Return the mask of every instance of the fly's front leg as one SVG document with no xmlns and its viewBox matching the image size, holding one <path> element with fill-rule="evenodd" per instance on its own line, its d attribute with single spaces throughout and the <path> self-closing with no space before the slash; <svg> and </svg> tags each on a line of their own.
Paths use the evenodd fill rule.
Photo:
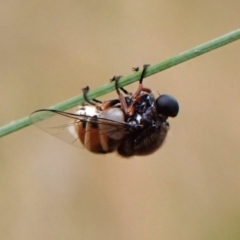
<svg viewBox="0 0 240 240">
<path fill-rule="evenodd" d="M 139 96 L 141 92 L 145 92 L 150 94 L 152 92 L 149 88 L 145 88 L 143 87 L 143 83 L 142 83 L 145 76 L 146 69 L 151 65 L 146 64 L 143 66 L 143 70 L 139 81 L 139 85 L 137 91 L 133 94 L 132 98 L 134 99 L 138 98 L 136 97 Z M 133 68 L 133 71 L 137 71 L 135 72 L 139 71 L 139 67 L 135 67 L 137 68 Z"/>
</svg>

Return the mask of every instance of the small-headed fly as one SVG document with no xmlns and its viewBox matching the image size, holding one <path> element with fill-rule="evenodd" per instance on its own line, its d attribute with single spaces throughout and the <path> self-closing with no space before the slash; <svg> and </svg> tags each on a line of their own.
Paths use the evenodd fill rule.
<svg viewBox="0 0 240 240">
<path fill-rule="evenodd" d="M 125 88 L 119 88 L 118 84 L 120 77 L 115 77 L 111 80 L 115 82 L 115 89 L 119 98 L 103 102 L 96 99 L 90 101 L 87 97 L 88 87 L 83 89 L 83 94 L 85 101 L 89 105 L 84 105 L 79 108 L 76 113 L 64 112 L 56 110 L 47 109 L 43 109 L 33 112 L 30 117 L 32 121 L 43 130 L 73 145 L 80 145 L 79 142 L 87 149 L 92 152 L 104 154 L 112 152 L 116 150 L 122 157 L 130 157 L 134 155 L 147 155 L 153 153 L 161 146 L 165 139 L 169 128 L 168 117 L 176 117 L 179 111 L 179 106 L 177 100 L 173 97 L 169 95 L 161 95 L 155 98 L 151 90 L 147 88 L 143 87 L 143 81 L 146 69 L 150 65 L 144 65 L 137 90 L 134 94 L 130 94 Z M 138 71 L 138 67 L 133 70 Z"/>
</svg>

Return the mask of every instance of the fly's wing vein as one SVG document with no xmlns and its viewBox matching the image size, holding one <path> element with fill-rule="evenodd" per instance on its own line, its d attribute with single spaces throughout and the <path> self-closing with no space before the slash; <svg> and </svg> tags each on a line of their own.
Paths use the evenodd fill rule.
<svg viewBox="0 0 240 240">
<path fill-rule="evenodd" d="M 65 112 L 54 110 L 44 109 L 33 112 L 30 116 L 31 121 L 39 128 L 47 133 L 56 137 L 74 146 L 79 147 L 83 147 L 78 139 L 79 137 L 76 131 L 76 124 L 92 124 L 96 124 L 99 126 L 105 126 L 99 128 L 99 134 L 106 134 L 111 137 L 118 132 L 124 134 L 128 134 L 129 125 L 124 122 L 119 122 L 112 120 L 93 116 L 81 115 L 69 112 Z M 83 134 L 87 133 L 85 131 Z"/>
</svg>

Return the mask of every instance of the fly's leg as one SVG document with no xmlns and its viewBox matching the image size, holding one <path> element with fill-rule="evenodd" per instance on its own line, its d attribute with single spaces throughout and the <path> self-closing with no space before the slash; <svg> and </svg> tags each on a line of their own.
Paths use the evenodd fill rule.
<svg viewBox="0 0 240 240">
<path fill-rule="evenodd" d="M 127 116 L 132 116 L 134 114 L 135 110 L 135 109 L 132 103 L 133 103 L 132 101 L 132 97 L 124 97 L 124 95 L 119 91 L 121 90 L 125 93 L 130 95 L 124 88 L 124 90 L 118 86 L 119 81 L 121 77 L 117 77 L 114 79 L 115 83 L 115 88 L 118 95 L 121 106 L 122 109 Z"/>
<path fill-rule="evenodd" d="M 143 66 L 143 68 L 141 76 L 139 81 L 139 85 L 137 91 L 133 94 L 132 98 L 135 99 L 138 97 L 141 92 L 145 92 L 150 94 L 152 91 L 148 88 L 144 88 L 143 85 L 143 78 L 144 80 L 146 70 L 150 65 L 147 64 Z M 135 67 L 137 68 L 133 68 L 133 71 L 137 71 L 135 72 L 139 71 L 139 67 Z"/>
<path fill-rule="evenodd" d="M 135 101 L 139 101 L 141 100 L 141 96 L 140 93 L 142 92 L 151 93 L 151 90 L 147 88 L 144 88 L 142 83 L 145 75 L 146 70 L 149 65 L 144 65 L 143 68 L 143 70 L 139 81 L 139 85 L 137 91 L 132 95 L 131 93 L 131 97 L 127 99 L 129 100 L 127 104 L 126 99 L 120 91 L 121 89 L 125 94 L 129 94 L 128 91 L 123 88 L 118 86 L 119 78 L 120 80 L 121 76 L 115 77 L 111 80 L 114 80 L 115 82 L 115 88 L 120 100 L 121 106 L 126 115 L 131 116 L 134 114 L 135 110 L 134 103 Z M 138 66 L 137 68 L 133 68 L 134 71 L 139 71 L 139 70 Z"/>
<path fill-rule="evenodd" d="M 102 104 L 102 101 L 96 99 L 92 99 L 92 101 L 89 100 L 87 96 L 87 92 L 88 93 L 90 89 L 89 86 L 86 86 L 86 87 L 82 89 L 83 95 L 83 99 L 84 97 L 85 102 L 89 103 L 90 105 L 94 105 L 95 107 L 96 103 Z"/>
<path fill-rule="evenodd" d="M 96 108 L 102 111 L 107 109 L 117 104 L 118 102 L 119 104 L 119 99 L 115 99 L 103 102 L 97 99 L 92 99 L 92 101 L 89 100 L 87 96 L 87 92 L 88 93 L 90 89 L 88 86 L 82 89 L 83 93 L 83 95 L 85 102 L 89 103 L 91 105 L 96 106 Z"/>
<path fill-rule="evenodd" d="M 118 89 L 123 90 L 121 91 L 127 95 L 130 95 L 131 97 L 132 94 L 128 92 L 125 88 L 121 87 Z M 112 82 L 120 79 L 122 76 L 114 76 L 110 81 Z"/>
</svg>

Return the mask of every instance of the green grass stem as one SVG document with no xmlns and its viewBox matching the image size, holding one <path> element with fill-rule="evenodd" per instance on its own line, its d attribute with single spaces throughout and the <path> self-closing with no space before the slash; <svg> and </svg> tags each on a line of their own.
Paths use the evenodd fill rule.
<svg viewBox="0 0 240 240">
<path fill-rule="evenodd" d="M 239 30 L 234 31 L 215 39 L 198 46 L 174 56 L 166 60 L 159 63 L 154 64 L 147 68 L 145 77 L 147 77 L 164 70 L 191 59 L 208 52 L 225 45 L 237 40 L 240 39 L 240 28 Z M 23 118 L 15 121 L 13 121 L 8 124 L 4 126 L 0 127 L 0 137 L 4 136 L 8 134 L 16 131 L 28 126 L 32 124 L 28 116 Z M 71 98 L 53 106 L 49 107 L 49 109 L 54 109 L 64 111 L 80 104 L 83 102 L 83 97 L 84 96 L 81 95 Z M 89 91 L 88 96 L 89 99 L 96 98 L 110 92 L 115 90 L 114 83 L 109 83 L 93 90 Z M 138 80 L 142 72 L 137 72 L 121 78 L 119 82 L 119 86 L 122 87 L 130 84 Z"/>
</svg>

